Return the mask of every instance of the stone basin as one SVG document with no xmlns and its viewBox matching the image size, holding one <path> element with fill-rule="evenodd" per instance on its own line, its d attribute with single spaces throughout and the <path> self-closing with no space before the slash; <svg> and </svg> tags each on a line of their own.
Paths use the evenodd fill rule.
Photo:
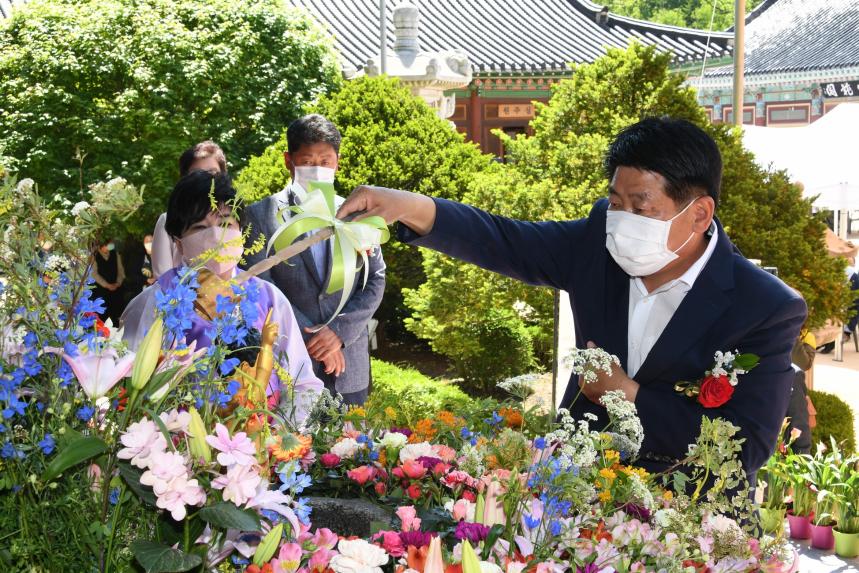
<svg viewBox="0 0 859 573">
<path fill-rule="evenodd" d="M 371 535 L 371 527 L 373 522 L 383 522 L 387 528 L 391 521 L 392 513 L 377 505 L 366 500 L 357 498 L 353 499 L 320 497 L 310 497 L 308 503 L 312 508 L 311 519 L 314 528 L 327 528 L 342 536 L 355 536 L 366 538 Z"/>
</svg>

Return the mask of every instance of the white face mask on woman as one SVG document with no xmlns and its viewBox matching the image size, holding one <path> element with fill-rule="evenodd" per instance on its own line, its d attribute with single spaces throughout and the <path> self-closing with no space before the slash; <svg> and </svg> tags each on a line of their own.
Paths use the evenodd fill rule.
<svg viewBox="0 0 859 573">
<path fill-rule="evenodd" d="M 242 234 L 240 230 L 230 227 L 215 226 L 206 228 L 180 239 L 183 257 L 186 263 L 190 265 L 203 263 L 206 268 L 216 275 L 222 276 L 236 267 L 243 253 Z M 217 247 L 218 252 L 203 262 L 200 256 Z"/>
<path fill-rule="evenodd" d="M 607 211 L 606 232 L 606 248 L 620 267 L 629 275 L 635 277 L 646 277 L 659 271 L 678 258 L 677 251 L 681 250 L 691 240 L 695 233 L 691 233 L 684 243 L 674 251 L 670 250 L 667 245 L 672 221 L 684 213 L 696 201 L 693 200 L 672 218 L 665 221 L 634 214 L 626 211 Z"/>
</svg>

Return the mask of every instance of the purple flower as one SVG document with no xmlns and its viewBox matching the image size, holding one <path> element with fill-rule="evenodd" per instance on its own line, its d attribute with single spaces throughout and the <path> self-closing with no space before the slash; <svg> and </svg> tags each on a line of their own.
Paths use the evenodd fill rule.
<svg viewBox="0 0 859 573">
<path fill-rule="evenodd" d="M 418 462 L 423 465 L 426 469 L 431 471 L 435 468 L 437 464 L 442 463 L 442 460 L 439 458 L 428 456 L 421 456 L 417 458 Z"/>
<path fill-rule="evenodd" d="M 392 427 L 389 432 L 395 433 L 399 433 L 405 435 L 406 437 L 410 437 L 412 435 L 412 431 L 410 429 L 406 428 L 400 428 Z"/>
<path fill-rule="evenodd" d="M 600 567 L 594 563 L 589 563 L 583 567 L 579 567 L 576 569 L 576 573 L 599 573 Z"/>
<path fill-rule="evenodd" d="M 429 545 L 432 538 L 433 534 L 429 532 L 425 532 L 418 530 L 408 531 L 400 532 L 400 538 L 405 547 L 413 546 L 419 548 Z"/>
<path fill-rule="evenodd" d="M 463 521 L 460 521 L 457 526 L 454 535 L 458 541 L 468 540 L 471 544 L 476 544 L 483 541 L 487 538 L 490 528 L 487 526 L 477 523 L 471 523 Z"/>
<path fill-rule="evenodd" d="M 649 522 L 651 515 L 650 511 L 645 507 L 631 502 L 622 506 L 621 509 L 631 517 L 639 520 L 644 523 Z"/>
</svg>

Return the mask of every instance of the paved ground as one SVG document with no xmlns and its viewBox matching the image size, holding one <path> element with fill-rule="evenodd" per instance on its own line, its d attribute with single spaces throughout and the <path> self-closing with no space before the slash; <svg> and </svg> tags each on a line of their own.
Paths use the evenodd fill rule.
<svg viewBox="0 0 859 573">
<path fill-rule="evenodd" d="M 854 427 L 859 437 L 859 355 L 856 351 L 852 341 L 844 343 L 843 362 L 834 361 L 835 353 L 817 355 L 814 366 L 813 389 L 835 394 L 846 401 L 851 407 L 854 413 Z"/>
</svg>

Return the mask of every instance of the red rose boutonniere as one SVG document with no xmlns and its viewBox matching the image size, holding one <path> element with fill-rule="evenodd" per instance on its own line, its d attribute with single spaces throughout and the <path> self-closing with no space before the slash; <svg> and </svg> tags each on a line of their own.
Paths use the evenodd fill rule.
<svg viewBox="0 0 859 573">
<path fill-rule="evenodd" d="M 759 357 L 753 354 L 739 354 L 738 351 L 730 352 L 717 351 L 714 356 L 715 362 L 712 368 L 704 373 L 704 377 L 694 382 L 678 382 L 675 386 L 675 391 L 695 400 L 706 408 L 716 408 L 722 406 L 730 400 L 738 383 L 739 375 L 745 374 L 758 364 Z"/>
</svg>

